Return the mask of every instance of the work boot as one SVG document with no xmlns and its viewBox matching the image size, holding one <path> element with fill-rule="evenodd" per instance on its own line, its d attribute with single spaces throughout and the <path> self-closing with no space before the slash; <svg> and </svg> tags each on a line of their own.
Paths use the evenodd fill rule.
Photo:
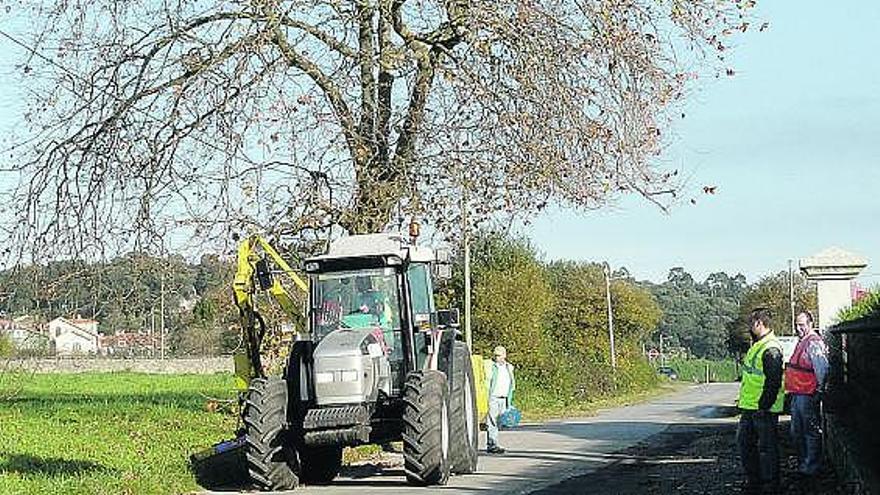
<svg viewBox="0 0 880 495">
<path fill-rule="evenodd" d="M 756 481 L 748 480 L 741 484 L 742 489 L 742 493 L 748 495 L 762 495 L 762 486 L 760 482 Z"/>
<path fill-rule="evenodd" d="M 765 482 L 762 487 L 761 495 L 778 495 L 782 493 L 780 480 L 770 480 L 772 481 Z"/>
</svg>

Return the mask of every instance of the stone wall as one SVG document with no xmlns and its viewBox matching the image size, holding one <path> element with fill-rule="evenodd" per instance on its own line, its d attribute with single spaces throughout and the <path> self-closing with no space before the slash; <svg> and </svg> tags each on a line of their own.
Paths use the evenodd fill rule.
<svg viewBox="0 0 880 495">
<path fill-rule="evenodd" d="M 94 372 L 135 372 L 157 374 L 208 374 L 224 372 L 233 373 L 233 360 L 231 356 L 220 357 L 157 359 L 113 359 L 91 358 L 52 358 L 24 359 L 16 362 L 15 366 L 41 373 L 71 373 Z"/>
<path fill-rule="evenodd" d="M 880 316 L 837 325 L 827 336 L 831 369 L 828 394 L 825 400 L 825 412 L 826 440 L 828 455 L 840 476 L 848 485 L 850 493 L 880 495 L 880 436 L 876 422 L 880 412 Z"/>
</svg>

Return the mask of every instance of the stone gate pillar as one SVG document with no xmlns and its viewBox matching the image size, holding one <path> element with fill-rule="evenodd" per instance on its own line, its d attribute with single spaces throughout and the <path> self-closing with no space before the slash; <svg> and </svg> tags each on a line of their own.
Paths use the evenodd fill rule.
<svg viewBox="0 0 880 495">
<path fill-rule="evenodd" d="M 818 310 L 818 325 L 821 330 L 826 329 L 835 323 L 838 312 L 842 309 L 850 306 L 852 302 L 851 282 L 867 265 L 867 260 L 863 257 L 836 247 L 830 247 L 813 256 L 799 260 L 800 269 L 808 280 L 817 282 Z"/>
</svg>

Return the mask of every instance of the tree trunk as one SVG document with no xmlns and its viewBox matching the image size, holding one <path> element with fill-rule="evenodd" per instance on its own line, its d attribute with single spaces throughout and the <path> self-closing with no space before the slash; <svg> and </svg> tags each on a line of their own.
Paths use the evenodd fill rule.
<svg viewBox="0 0 880 495">
<path fill-rule="evenodd" d="M 352 217 L 346 226 L 350 234 L 360 234 L 381 232 L 392 221 L 395 207 L 400 196 L 399 177 L 390 162 L 378 163 L 374 156 L 372 163 L 359 168 L 364 171 L 357 176 L 357 191 L 352 211 Z"/>
</svg>

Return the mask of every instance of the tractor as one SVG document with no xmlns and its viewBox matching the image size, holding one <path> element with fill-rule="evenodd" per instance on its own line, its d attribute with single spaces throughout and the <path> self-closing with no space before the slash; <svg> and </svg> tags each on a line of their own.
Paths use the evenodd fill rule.
<svg viewBox="0 0 880 495">
<path fill-rule="evenodd" d="M 305 259 L 303 266 L 307 281 L 299 277 L 268 242 L 256 236 L 241 242 L 234 291 L 245 333 L 246 354 L 235 362 L 242 381 L 241 436 L 237 443 L 243 450 L 251 482 L 262 490 L 288 490 L 302 484 L 326 484 L 340 473 L 344 446 L 401 442 L 407 482 L 417 485 L 444 485 L 451 474 L 473 473 L 477 468 L 478 421 L 485 404 L 478 404 L 476 372 L 482 374 L 479 355 L 473 357 L 458 328 L 458 311 L 436 309 L 432 288 L 436 276 L 448 276 L 450 267 L 444 254 L 418 245 L 402 234 L 349 235 L 329 244 L 326 254 Z M 282 376 L 268 376 L 262 368 L 260 352 L 267 325 L 256 308 L 254 297 L 259 291 L 267 291 L 302 328 L 292 340 Z M 299 303 L 278 280 L 285 276 L 293 280 L 304 296 Z"/>
</svg>

